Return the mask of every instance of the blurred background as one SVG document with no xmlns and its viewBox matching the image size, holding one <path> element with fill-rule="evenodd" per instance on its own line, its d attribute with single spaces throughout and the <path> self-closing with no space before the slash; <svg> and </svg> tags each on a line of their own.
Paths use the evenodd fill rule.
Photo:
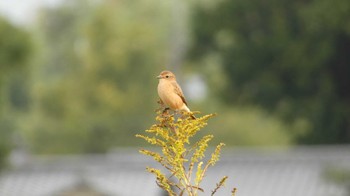
<svg viewBox="0 0 350 196">
<path fill-rule="evenodd" d="M 21 189 L 28 195 L 79 195 L 82 188 L 85 195 L 141 195 L 132 191 L 136 179 L 142 179 L 144 174 L 154 187 L 153 176 L 149 176 L 142 170 L 146 165 L 142 161 L 145 157 L 137 155 L 137 149 L 146 145 L 142 140 L 135 138 L 135 134 L 142 132 L 153 124 L 157 105 L 157 74 L 166 69 L 176 73 L 191 109 L 204 113 L 219 113 L 201 134 L 213 133 L 215 137 L 212 146 L 222 141 L 227 144 L 226 159 L 217 171 L 237 167 L 232 173 L 232 182 L 237 188 L 244 187 L 241 195 L 295 195 L 300 183 L 320 180 L 301 190 L 300 195 L 349 195 L 350 185 L 350 62 L 350 0 L 327 1 L 253 0 L 179 0 L 175 1 L 153 0 L 11 0 L 0 0 L 0 172 L 0 195 L 21 195 Z M 114 177 L 102 182 L 94 183 L 98 177 L 84 178 L 86 171 L 81 171 L 80 165 L 85 163 L 110 172 L 111 166 L 116 172 Z M 35 193 L 33 186 L 24 183 L 34 182 L 38 173 L 45 183 L 54 178 L 46 192 L 40 192 L 40 181 Z M 58 178 L 51 171 L 75 171 L 75 176 L 62 179 L 64 185 L 56 187 Z M 121 181 L 113 183 L 117 176 L 131 177 L 129 188 L 124 185 L 120 188 Z M 285 184 L 277 184 L 267 191 L 266 179 L 276 178 L 272 185 L 286 179 Z M 294 180 L 296 189 L 291 188 L 289 180 L 294 171 L 300 171 Z M 304 179 L 306 172 L 312 170 L 312 177 Z M 132 171 L 121 175 L 121 168 Z M 109 183 L 109 190 L 100 188 Z M 20 179 L 26 188 L 20 189 Z M 309 192 L 311 185 L 317 192 Z M 254 179 L 260 182 L 259 187 L 254 183 Z M 267 176 L 261 179 L 263 170 Z M 136 165 L 136 169 L 130 166 L 131 162 Z M 252 168 L 260 168 L 252 173 Z"/>
</svg>

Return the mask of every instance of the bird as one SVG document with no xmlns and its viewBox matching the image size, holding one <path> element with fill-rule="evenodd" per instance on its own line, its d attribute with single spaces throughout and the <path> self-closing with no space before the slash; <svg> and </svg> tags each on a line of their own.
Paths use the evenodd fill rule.
<svg viewBox="0 0 350 196">
<path fill-rule="evenodd" d="M 159 79 L 158 87 L 157 88 L 159 97 L 161 101 L 161 103 L 165 104 L 166 108 L 163 112 L 164 112 L 169 109 L 173 110 L 174 111 L 182 111 L 191 112 L 186 101 L 183 93 L 181 88 L 178 83 L 177 83 L 175 74 L 174 74 L 170 71 L 165 70 L 160 73 L 161 74 L 156 77 Z M 189 116 L 193 119 L 195 119 L 196 118 L 192 115 Z"/>
</svg>

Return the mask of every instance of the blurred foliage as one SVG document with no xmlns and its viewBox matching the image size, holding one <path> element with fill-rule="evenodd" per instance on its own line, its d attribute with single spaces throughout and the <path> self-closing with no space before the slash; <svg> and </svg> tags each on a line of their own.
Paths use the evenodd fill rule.
<svg viewBox="0 0 350 196">
<path fill-rule="evenodd" d="M 230 108 L 220 109 L 219 116 L 213 120 L 208 126 L 208 130 L 215 130 L 215 135 L 214 142 L 223 141 L 228 145 L 251 146 L 284 146 L 293 144 L 294 142 L 293 138 L 296 137 L 292 134 L 295 129 L 299 128 L 297 125 L 289 126 L 270 115 L 259 107 L 248 106 L 250 107 L 238 107 L 234 109 Z"/>
<path fill-rule="evenodd" d="M 30 56 L 30 51 L 31 47 L 30 40 L 28 33 L 23 30 L 19 28 L 14 26 L 7 21 L 3 18 L 0 18 L 0 79 L 1 79 L 12 71 L 17 70 L 25 65 L 28 60 Z M 3 82 L 3 80 L 0 81 Z"/>
<path fill-rule="evenodd" d="M 5 120 L 6 119 L 1 118 L 0 121 L 0 135 L 1 133 L 0 142 L 0 170 L 4 168 L 6 165 L 6 160 L 8 153 L 9 153 L 12 146 L 11 141 L 11 134 L 12 128 L 10 123 Z"/>
<path fill-rule="evenodd" d="M 189 99 L 190 108 L 208 113 L 219 113 L 206 129 L 215 130 L 215 140 L 223 141 L 229 145 L 292 145 L 297 137 L 299 143 L 333 143 L 350 141 L 349 66 L 348 54 L 350 43 L 350 3 L 344 0 L 329 1 L 280 1 L 272 0 L 265 2 L 236 0 L 202 1 L 123 0 L 89 1 L 81 0 L 72 1 L 66 0 L 62 4 L 40 10 L 38 21 L 32 28 L 32 36 L 0 19 L 0 107 L 2 111 L 0 122 L 1 148 L 8 149 L 12 132 L 17 131 L 22 140 L 35 153 L 95 153 L 104 152 L 115 146 L 142 145 L 133 136 L 153 122 L 152 114 L 156 106 L 156 75 L 166 67 L 178 72 L 181 64 L 184 73 L 194 72 L 202 77 L 209 91 L 207 98 L 198 101 Z M 192 41 L 193 47 L 186 62 L 183 58 L 189 40 L 188 27 L 193 27 Z M 192 26 L 188 22 L 188 14 L 193 16 Z M 179 73 L 179 80 L 186 79 L 186 75 Z"/>
<path fill-rule="evenodd" d="M 173 33 L 174 28 L 186 28 L 185 21 L 175 21 L 176 14 L 187 6 L 182 4 L 175 9 L 175 4 L 158 0 L 130 1 L 126 0 L 90 1 L 79 0 L 65 2 L 56 7 L 43 8 L 39 14 L 38 21 L 32 29 L 36 53 L 32 59 L 23 58 L 23 62 L 31 62 L 29 69 L 14 69 L 16 74 L 6 88 L 6 94 L 11 103 L 6 103 L 7 118 L 1 118 L 14 130 L 18 131 L 19 141 L 18 145 L 36 153 L 100 153 L 116 146 L 144 145 L 132 137 L 153 122 L 152 114 L 156 106 L 157 95 L 156 90 L 157 81 L 155 76 L 169 64 L 173 65 L 181 61 L 183 51 L 179 51 L 183 42 L 187 35 L 181 35 L 187 31 L 178 29 Z M 217 104 L 217 97 L 211 96 L 204 102 L 198 103 L 191 101 L 190 106 L 208 112 L 219 112 L 219 117 L 210 126 L 212 130 L 216 130 L 218 136 L 214 140 L 222 140 L 231 145 L 287 145 L 292 143 L 292 135 L 286 133 L 290 128 L 274 118 L 268 116 L 259 109 L 247 108 L 227 109 L 226 105 Z M 200 72 L 212 73 L 208 77 L 211 82 L 207 84 L 215 90 L 227 83 L 226 79 L 218 67 L 209 66 Z M 216 58 L 209 57 L 207 64 L 211 64 Z M 258 128 L 251 122 L 260 122 Z M 180 20 L 187 20 L 183 15 Z M 21 41 L 26 48 L 26 41 Z M 174 25 L 174 21 L 180 24 Z"/>
<path fill-rule="evenodd" d="M 12 146 L 12 141 L 13 133 L 16 129 L 16 123 L 14 117 L 14 112 L 19 112 L 27 108 L 28 104 L 28 97 L 25 96 L 25 89 L 18 86 L 25 86 L 19 83 L 25 83 L 25 77 L 23 73 L 26 69 L 31 53 L 32 44 L 31 43 L 30 35 L 24 30 L 11 24 L 3 18 L 0 18 L 0 112 L 0 169 L 4 167 L 6 163 L 6 158 Z M 19 80 L 20 77 L 23 80 Z"/>
<path fill-rule="evenodd" d="M 114 146 L 135 145 L 134 135 L 146 125 L 152 122 L 152 113 L 156 106 L 156 93 L 155 89 L 157 82 L 155 76 L 161 69 L 166 55 L 167 37 L 166 28 L 168 16 L 168 5 L 156 0 L 128 1 L 111 0 L 102 2 L 84 1 L 68 1 L 59 7 L 43 9 L 39 20 L 37 34 L 38 43 L 41 43 L 41 60 L 33 69 L 32 94 L 33 102 L 31 110 L 24 120 L 22 129 L 28 139 L 33 151 L 41 153 L 94 153 L 103 152 Z"/>
<path fill-rule="evenodd" d="M 327 167 L 324 172 L 323 175 L 326 180 L 342 186 L 346 189 L 347 193 L 347 195 L 350 195 L 350 172 L 349 168 L 339 167 L 339 166 L 337 167 Z"/>
<path fill-rule="evenodd" d="M 215 4 L 206 1 L 197 8 L 193 15 L 194 34 L 193 47 L 191 54 L 193 61 L 200 62 L 207 61 L 209 56 L 222 66 L 222 72 L 227 74 L 228 82 L 222 83 L 218 91 L 225 102 L 233 105 L 254 103 L 262 106 L 293 126 L 298 126 L 299 122 L 311 125 L 301 134 L 295 134 L 300 143 L 350 143 L 350 88 L 350 59 L 348 54 L 350 50 L 350 1 L 343 0 L 329 1 L 325 0 L 317 1 L 304 1 L 272 0 L 266 1 L 222 0 Z"/>
</svg>

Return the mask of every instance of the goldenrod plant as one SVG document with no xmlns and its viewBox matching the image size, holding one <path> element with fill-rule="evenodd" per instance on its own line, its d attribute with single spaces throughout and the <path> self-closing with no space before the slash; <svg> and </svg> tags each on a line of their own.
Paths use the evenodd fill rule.
<svg viewBox="0 0 350 196">
<path fill-rule="evenodd" d="M 215 115 L 211 114 L 206 115 L 193 119 L 192 117 L 193 113 L 170 114 L 159 111 L 158 110 L 156 119 L 157 123 L 151 126 L 144 135 L 137 134 L 136 137 L 142 138 L 150 144 L 160 148 L 159 151 L 152 151 L 144 149 L 140 149 L 140 153 L 150 156 L 164 167 L 163 170 L 168 170 L 169 175 L 167 176 L 162 170 L 150 167 L 146 167 L 147 171 L 155 175 L 157 185 L 166 191 L 169 196 L 180 196 L 184 195 L 193 196 L 198 196 L 198 191 L 203 192 L 205 191 L 200 185 L 209 167 L 214 165 L 219 160 L 221 149 L 226 144 L 222 143 L 218 144 L 208 160 L 204 160 L 205 152 L 208 147 L 208 142 L 213 139 L 213 135 L 206 135 L 204 136 L 196 142 L 191 141 L 200 129 L 207 125 L 207 121 Z M 219 188 L 223 187 L 228 177 L 224 176 L 216 185 L 211 192 L 211 196 L 215 194 Z M 236 189 L 233 189 L 231 193 L 235 195 Z"/>
</svg>

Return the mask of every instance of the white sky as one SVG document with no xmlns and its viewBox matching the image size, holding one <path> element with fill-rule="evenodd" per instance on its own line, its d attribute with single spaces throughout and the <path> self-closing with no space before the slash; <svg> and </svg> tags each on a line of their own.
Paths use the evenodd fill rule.
<svg viewBox="0 0 350 196">
<path fill-rule="evenodd" d="M 18 25 L 25 25 L 29 24 L 34 21 L 38 8 L 45 6 L 54 6 L 63 1 L 61 0 L 0 0 L 0 14 L 1 16 L 5 16 L 7 18 L 12 22 Z"/>
</svg>

